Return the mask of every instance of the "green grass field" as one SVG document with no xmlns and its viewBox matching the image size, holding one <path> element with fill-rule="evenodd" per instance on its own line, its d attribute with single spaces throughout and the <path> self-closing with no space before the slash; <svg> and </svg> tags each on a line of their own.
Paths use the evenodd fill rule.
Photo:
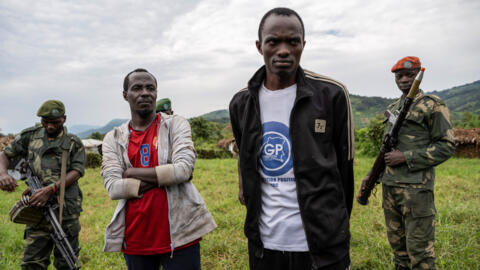
<svg viewBox="0 0 480 270">
<path fill-rule="evenodd" d="M 435 193 L 437 211 L 435 249 L 438 269 L 480 269 L 480 159 L 460 159 L 454 158 L 437 167 Z M 202 269 L 248 269 L 247 242 L 243 233 L 243 222 L 246 210 L 237 202 L 237 180 L 236 159 L 225 159 L 221 160 L 197 160 L 193 180 L 218 224 L 218 228 L 201 240 Z M 81 218 L 82 229 L 80 237 L 82 249 L 80 259 L 84 269 L 126 269 L 123 257 L 120 253 L 103 253 L 104 231 L 113 213 L 116 203 L 109 199 L 104 189 L 99 169 L 89 169 L 80 182 L 84 196 L 83 211 Z M 387 242 L 381 203 L 381 189 L 378 189 L 376 196 L 371 198 L 368 207 L 361 206 L 355 203 L 351 220 L 351 255 L 353 269 L 393 269 L 391 250 Z M 23 235 L 24 225 L 14 224 L 8 220 L 8 213 L 11 207 L 20 197 L 24 184 L 14 193 L 0 192 L 0 269 L 18 269 L 24 248 Z M 358 190 L 361 180 L 373 162 L 372 159 L 359 157 L 355 161 L 355 174 L 356 190 Z"/>
</svg>

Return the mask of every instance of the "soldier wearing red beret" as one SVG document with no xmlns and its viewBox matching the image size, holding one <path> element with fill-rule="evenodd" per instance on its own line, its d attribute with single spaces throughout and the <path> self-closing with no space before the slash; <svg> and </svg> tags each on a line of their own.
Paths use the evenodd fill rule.
<svg viewBox="0 0 480 270">
<path fill-rule="evenodd" d="M 448 109 L 444 102 L 438 97 L 419 90 L 413 101 L 412 105 L 399 132 L 397 149 L 385 154 L 385 162 L 387 166 L 382 177 L 383 206 L 387 230 L 387 236 L 394 253 L 395 269 L 435 269 L 434 244 L 434 219 L 436 212 L 434 201 L 434 167 L 445 161 L 454 153 L 455 147 L 452 128 L 450 122 Z M 395 76 L 395 81 L 398 87 L 402 92 L 402 96 L 387 108 L 392 112 L 397 115 L 421 67 L 420 58 L 413 56 L 408 56 L 399 60 L 391 69 Z M 391 123 L 387 122 L 386 131 L 391 130 Z"/>
</svg>

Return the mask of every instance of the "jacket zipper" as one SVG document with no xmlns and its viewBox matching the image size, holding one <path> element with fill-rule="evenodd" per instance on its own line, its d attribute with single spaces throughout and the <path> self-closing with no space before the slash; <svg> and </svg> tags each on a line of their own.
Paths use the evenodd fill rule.
<svg viewBox="0 0 480 270">
<path fill-rule="evenodd" d="M 262 134 L 263 134 L 260 111 L 259 99 L 254 94 L 253 99 L 254 97 L 255 107 L 256 117 L 257 115 L 256 123 L 259 128 L 260 129 Z M 261 137 L 259 138 L 257 137 L 255 141 L 256 147 L 258 150 L 255 154 L 256 154 L 256 160 L 255 167 L 257 171 L 259 170 L 258 161 L 260 157 L 261 153 Z"/>
<path fill-rule="evenodd" d="M 295 179 L 297 197 L 297 201 L 299 205 L 299 209 L 300 215 L 304 229 L 307 243 L 310 251 L 311 249 L 309 241 L 309 237 L 307 235 L 307 230 L 305 225 L 304 216 L 302 211 L 302 207 L 300 204 L 300 200 L 298 184 L 298 179 L 295 173 L 296 161 L 295 153 L 294 148 L 294 138 L 293 134 L 294 130 L 292 125 L 293 121 L 293 116 L 296 108 L 299 101 L 307 97 L 308 96 L 302 96 L 295 100 L 295 101 L 290 114 L 290 117 L 289 122 L 290 120 L 289 129 L 290 137 L 292 142 L 292 146 L 293 172 Z M 315 263 L 312 256 L 312 263 L 315 264 Z M 298 85 L 297 83 L 297 87 L 299 87 Z"/>
<path fill-rule="evenodd" d="M 257 118 L 256 121 L 255 121 L 261 132 L 263 134 L 262 124 L 261 121 L 260 108 L 258 96 L 254 95 L 252 95 L 255 105 L 255 114 Z M 255 141 L 256 146 L 255 147 L 257 150 L 255 154 L 255 168 L 257 173 L 259 173 L 259 168 L 258 161 L 260 157 L 261 151 L 261 137 L 257 137 Z M 258 184 L 257 188 L 260 189 L 260 194 L 258 203 L 260 207 L 258 207 L 256 215 L 259 219 L 261 214 L 261 183 L 256 183 Z M 261 240 L 261 238 L 259 242 L 261 246 L 260 257 L 261 258 L 263 258 L 263 244 Z"/>
</svg>

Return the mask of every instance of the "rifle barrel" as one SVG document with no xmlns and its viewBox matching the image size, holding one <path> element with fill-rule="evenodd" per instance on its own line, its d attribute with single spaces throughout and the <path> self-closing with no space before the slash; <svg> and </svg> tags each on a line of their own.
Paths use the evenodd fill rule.
<svg viewBox="0 0 480 270">
<path fill-rule="evenodd" d="M 417 93 L 421 82 L 423 79 L 423 77 L 425 69 L 423 66 L 420 71 L 417 75 L 411 87 L 407 96 L 408 98 L 413 99 Z"/>
</svg>

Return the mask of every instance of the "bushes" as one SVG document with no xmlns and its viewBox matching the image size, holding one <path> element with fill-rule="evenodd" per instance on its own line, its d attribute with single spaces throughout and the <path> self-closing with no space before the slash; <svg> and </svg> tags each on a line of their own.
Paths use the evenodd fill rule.
<svg viewBox="0 0 480 270">
<path fill-rule="evenodd" d="M 201 149 L 196 149 L 198 156 L 197 158 L 206 159 L 214 159 L 219 158 L 217 159 L 229 158 L 233 158 L 232 153 L 227 150 L 223 149 L 203 149 L 199 148 Z"/>
<path fill-rule="evenodd" d="M 228 138 L 232 137 L 231 126 L 209 121 L 202 117 L 194 117 L 189 120 L 191 126 L 192 132 L 192 136 L 196 151 L 198 155 L 198 158 L 204 159 L 227 158 L 231 158 L 234 156 L 226 149 L 222 149 L 216 146 L 218 141 L 223 138 Z"/>
<path fill-rule="evenodd" d="M 211 143 L 202 142 L 198 144 L 195 144 L 195 150 L 197 154 L 197 158 L 202 159 L 213 159 L 220 158 L 218 159 L 228 158 L 232 158 L 233 156 L 231 152 L 226 149 L 218 148 L 215 144 Z"/>
<path fill-rule="evenodd" d="M 191 126 L 192 134 L 192 138 L 195 145 L 198 145 L 206 143 L 209 144 L 216 144 L 217 141 L 222 138 L 222 131 L 223 127 L 221 124 L 205 120 L 203 117 L 194 117 L 189 120 Z"/>
<path fill-rule="evenodd" d="M 474 112 L 474 113 L 467 111 L 468 112 L 464 112 L 461 116 L 461 119 L 457 121 L 454 121 L 454 126 L 458 128 L 479 128 L 480 126 L 480 114 Z"/>
<path fill-rule="evenodd" d="M 382 115 L 378 114 L 375 118 L 371 119 L 366 127 L 361 129 L 355 130 L 356 146 L 357 153 L 361 155 L 370 156 L 376 156 L 381 146 L 383 134 L 385 126 L 383 122 L 384 117 Z"/>
<path fill-rule="evenodd" d="M 101 166 L 102 162 L 102 157 L 100 154 L 92 152 L 87 152 L 86 155 L 86 168 L 96 168 Z"/>
<path fill-rule="evenodd" d="M 103 133 L 103 134 L 99 132 L 93 132 L 88 138 L 92 139 L 101 140 L 99 141 L 103 140 L 103 139 L 106 134 L 107 133 Z"/>
</svg>

